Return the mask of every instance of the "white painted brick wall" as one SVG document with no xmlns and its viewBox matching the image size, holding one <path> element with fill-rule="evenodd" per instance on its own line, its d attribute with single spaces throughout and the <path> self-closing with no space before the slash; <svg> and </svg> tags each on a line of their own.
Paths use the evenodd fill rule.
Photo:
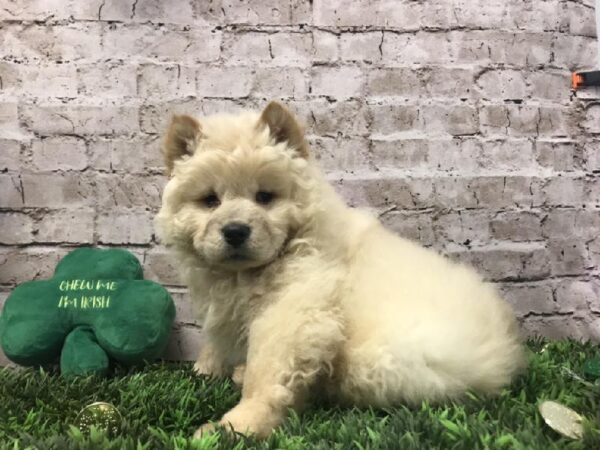
<svg viewBox="0 0 600 450">
<path fill-rule="evenodd" d="M 204 114 L 264 106 L 273 97 L 286 102 L 307 125 L 308 139 L 331 180 L 351 205 L 370 208 L 392 230 L 475 266 L 497 285 L 516 309 L 526 332 L 600 340 L 600 88 L 570 94 L 570 71 L 595 67 L 596 46 L 593 2 L 564 0 L 438 0 L 419 2 L 405 0 L 315 1 L 149 0 L 0 0 L 0 301 L 18 282 L 50 276 L 57 260 L 75 245 L 91 244 L 129 248 L 143 261 L 147 277 L 166 284 L 177 302 L 178 323 L 168 350 L 172 358 L 192 358 L 200 342 L 198 326 L 170 255 L 155 240 L 151 220 L 159 206 L 164 179 L 159 151 L 160 137 L 170 114 L 177 112 Z"/>
</svg>

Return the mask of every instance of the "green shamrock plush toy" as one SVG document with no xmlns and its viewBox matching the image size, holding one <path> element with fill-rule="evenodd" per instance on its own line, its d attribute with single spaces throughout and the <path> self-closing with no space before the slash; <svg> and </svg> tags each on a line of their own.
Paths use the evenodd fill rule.
<svg viewBox="0 0 600 450">
<path fill-rule="evenodd" d="M 166 346 L 175 314 L 174 304 L 167 290 L 157 283 L 143 279 L 143 271 L 138 259 L 128 251 L 117 249 L 107 249 L 79 248 L 66 255 L 59 263 L 52 278 L 48 280 L 31 281 L 19 285 L 6 300 L 0 320 L 0 343 L 7 357 L 18 364 L 27 365 L 39 365 L 54 362 L 60 357 L 61 372 L 66 375 L 104 374 L 109 367 L 109 357 L 123 364 L 131 365 L 151 360 L 159 356 Z"/>
</svg>

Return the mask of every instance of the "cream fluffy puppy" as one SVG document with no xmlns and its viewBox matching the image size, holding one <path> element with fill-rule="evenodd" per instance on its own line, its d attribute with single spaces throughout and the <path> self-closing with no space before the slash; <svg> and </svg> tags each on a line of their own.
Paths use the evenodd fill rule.
<svg viewBox="0 0 600 450">
<path fill-rule="evenodd" d="M 162 241 L 176 252 L 181 273 L 204 320 L 205 342 L 195 367 L 200 374 L 232 376 L 242 387 L 242 401 L 222 417 L 219 424 L 264 438 L 283 421 L 289 408 L 300 409 L 313 395 L 345 404 L 383 406 L 456 398 L 470 389 L 488 393 L 498 392 L 525 365 L 517 324 L 510 307 L 472 270 L 387 231 L 375 218 L 346 206 L 324 179 L 309 154 L 300 126 L 289 111 L 274 101 L 261 114 L 248 112 L 235 116 L 214 116 L 198 121 L 188 116 L 174 116 L 163 149 L 170 178 L 156 222 Z M 198 430 L 197 436 L 213 428 L 209 423 Z"/>
</svg>

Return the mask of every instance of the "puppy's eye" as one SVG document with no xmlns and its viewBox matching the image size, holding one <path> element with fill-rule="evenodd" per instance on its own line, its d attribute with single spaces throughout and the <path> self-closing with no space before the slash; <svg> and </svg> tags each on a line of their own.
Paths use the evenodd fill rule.
<svg viewBox="0 0 600 450">
<path fill-rule="evenodd" d="M 200 202 L 205 206 L 209 208 L 215 208 L 219 206 L 220 205 L 220 201 L 218 197 L 215 193 L 211 193 L 201 199 Z"/>
<path fill-rule="evenodd" d="M 263 205 L 267 205 L 273 201 L 275 197 L 274 193 L 265 191 L 258 191 L 255 196 L 256 202 Z"/>
</svg>

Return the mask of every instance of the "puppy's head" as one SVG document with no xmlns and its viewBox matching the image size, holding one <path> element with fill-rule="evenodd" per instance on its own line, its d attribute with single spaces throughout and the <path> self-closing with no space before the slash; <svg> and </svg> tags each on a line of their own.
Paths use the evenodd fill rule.
<svg viewBox="0 0 600 450">
<path fill-rule="evenodd" d="M 157 218 L 158 231 L 164 242 L 192 254 L 200 264 L 214 269 L 237 271 L 264 266 L 275 260 L 307 218 L 310 184 L 306 174 L 308 151 L 301 128 L 290 112 L 278 103 L 271 102 L 261 114 L 247 113 L 236 116 L 211 116 L 200 122 L 190 116 L 175 116 L 170 125 L 163 148 L 169 181 L 163 194 L 162 206 Z"/>
</svg>

